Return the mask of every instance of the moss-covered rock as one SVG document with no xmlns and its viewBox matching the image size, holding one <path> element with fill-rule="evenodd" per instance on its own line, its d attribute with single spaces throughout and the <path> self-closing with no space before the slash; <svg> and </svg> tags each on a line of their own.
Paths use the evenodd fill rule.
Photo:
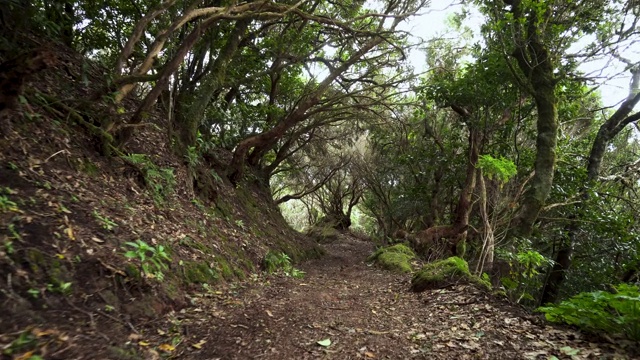
<svg viewBox="0 0 640 360">
<path fill-rule="evenodd" d="M 378 250 L 368 257 L 367 262 L 375 261 L 382 253 L 388 252 L 392 252 L 404 254 L 411 257 L 411 258 L 415 258 L 416 256 L 415 252 L 409 247 L 405 243 L 396 244 L 391 246 L 379 248 Z"/>
<path fill-rule="evenodd" d="M 384 269 L 396 272 L 402 272 L 407 273 L 412 271 L 411 260 L 413 260 L 416 256 L 412 249 L 403 244 L 397 244 L 395 245 L 379 249 L 370 256 L 367 261 L 374 262 Z"/>
<path fill-rule="evenodd" d="M 317 225 L 311 228 L 307 233 L 312 239 L 319 243 L 331 243 L 339 239 L 340 232 L 336 229 L 330 224 L 320 224 L 322 225 Z"/>
<path fill-rule="evenodd" d="M 463 282 L 470 283 L 480 286 L 487 289 L 491 288 L 490 284 L 486 281 L 472 275 L 469 271 L 468 265 L 466 261 L 459 257 L 451 257 L 446 259 L 427 264 L 413 276 L 411 283 L 411 290 L 415 292 L 420 292 L 431 289 L 437 289 Z"/>
</svg>

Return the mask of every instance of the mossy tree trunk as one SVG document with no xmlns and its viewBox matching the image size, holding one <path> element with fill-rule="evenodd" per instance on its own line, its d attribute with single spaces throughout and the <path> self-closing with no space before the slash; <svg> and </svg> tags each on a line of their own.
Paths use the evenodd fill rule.
<svg viewBox="0 0 640 360">
<path fill-rule="evenodd" d="M 511 12 L 515 21 L 514 25 L 515 49 L 511 55 L 516 61 L 521 74 L 517 74 L 521 86 L 534 98 L 537 112 L 537 122 L 536 155 L 534 167 L 535 172 L 516 215 L 511 222 L 508 238 L 525 237 L 531 234 L 533 225 L 545 203 L 552 187 L 556 156 L 557 135 L 558 129 L 556 87 L 558 81 L 554 75 L 558 63 L 550 54 L 549 46 L 543 39 L 543 34 L 545 30 L 545 20 L 548 20 L 552 13 L 551 5 L 531 6 L 525 11 L 523 1 L 512 1 Z"/>
<path fill-rule="evenodd" d="M 206 114 L 206 109 L 214 98 L 219 95 L 224 84 L 225 79 L 228 66 L 236 53 L 250 23 L 251 19 L 242 19 L 237 21 L 234 27 L 229 34 L 225 44 L 211 66 L 211 70 L 198 88 L 198 92 L 194 95 L 190 102 L 189 106 L 182 106 L 180 112 L 177 112 L 172 125 L 177 138 L 177 142 L 180 144 L 179 149 L 184 153 L 188 148 L 196 145 L 197 136 L 198 130 Z"/>
<path fill-rule="evenodd" d="M 552 186 L 555 167 L 558 124 L 557 123 L 557 100 L 555 94 L 555 82 L 553 78 L 553 70 L 551 66 L 540 65 L 540 67 L 548 67 L 548 69 L 538 69 L 533 77 L 539 76 L 538 80 L 532 82 L 535 90 L 534 97 L 538 114 L 537 123 L 536 154 L 534 169 L 535 173 L 530 182 L 529 188 L 525 194 L 524 199 L 516 216 L 512 219 L 510 233 L 511 237 L 525 237 L 531 234 L 533 225 L 545 203 Z"/>
</svg>

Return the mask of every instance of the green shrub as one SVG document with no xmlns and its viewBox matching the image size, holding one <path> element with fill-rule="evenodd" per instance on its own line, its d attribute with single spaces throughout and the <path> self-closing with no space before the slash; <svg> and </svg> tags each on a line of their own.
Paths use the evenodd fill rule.
<svg viewBox="0 0 640 360">
<path fill-rule="evenodd" d="M 175 175 L 172 168 L 162 168 L 158 166 L 144 154 L 131 154 L 122 156 L 124 160 L 136 166 L 141 172 L 144 178 L 145 184 L 152 194 L 154 201 L 158 204 L 162 203 L 172 194 L 173 194 L 176 183 Z"/>
<path fill-rule="evenodd" d="M 291 258 L 287 254 L 282 252 L 277 253 L 270 251 L 265 255 L 265 257 L 263 261 L 265 269 L 267 273 L 272 274 L 280 271 L 287 276 L 296 278 L 300 278 L 304 277 L 305 272 L 298 269 L 294 268 L 291 262 Z"/>
<path fill-rule="evenodd" d="M 138 259 L 140 262 L 140 270 L 148 277 L 153 277 L 161 281 L 164 279 L 164 275 L 163 271 L 168 269 L 167 263 L 171 263 L 171 259 L 166 251 L 165 247 L 161 245 L 153 246 L 149 245 L 145 242 L 139 239 L 134 242 L 127 242 L 124 244 L 134 249 L 125 252 L 124 256 L 130 259 Z"/>
<path fill-rule="evenodd" d="M 615 293 L 604 291 L 598 291 L 578 294 L 570 299 L 557 304 L 538 308 L 538 311 L 543 312 L 549 321 L 574 325 L 585 331 L 592 332 L 603 332 L 616 335 L 621 334 L 634 341 L 640 341 L 640 291 L 637 285 L 621 284 L 615 287 Z"/>
<path fill-rule="evenodd" d="M 504 157 L 495 158 L 490 155 L 480 155 L 477 167 L 483 170 L 484 174 L 490 179 L 497 179 L 500 183 L 504 183 L 508 182 L 511 178 L 517 174 L 517 169 L 515 164 L 510 160 L 503 158 Z"/>
<path fill-rule="evenodd" d="M 553 261 L 545 257 L 538 252 L 532 249 L 530 243 L 526 242 L 520 245 L 516 253 L 502 250 L 497 251 L 498 257 L 508 262 L 510 271 L 508 277 L 502 277 L 500 281 L 505 290 L 507 296 L 511 301 L 519 303 L 526 302 L 530 304 L 535 303 L 534 293 L 543 286 L 544 277 L 540 270 L 551 266 Z"/>
</svg>

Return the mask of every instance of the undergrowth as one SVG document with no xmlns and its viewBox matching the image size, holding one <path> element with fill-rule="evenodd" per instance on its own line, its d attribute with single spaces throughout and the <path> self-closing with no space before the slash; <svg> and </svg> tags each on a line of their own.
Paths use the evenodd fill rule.
<svg viewBox="0 0 640 360">
<path fill-rule="evenodd" d="M 272 274 L 281 271 L 284 275 L 296 278 L 300 278 L 304 277 L 305 272 L 294 267 L 291 262 L 291 258 L 287 254 L 282 252 L 278 253 L 270 251 L 266 255 L 264 259 L 264 266 L 267 273 Z"/>
<path fill-rule="evenodd" d="M 541 307 L 537 310 L 545 314 L 547 320 L 554 322 L 574 325 L 585 331 L 596 333 L 602 332 L 615 335 L 623 335 L 629 339 L 640 342 L 640 291 L 637 285 L 621 284 L 614 287 L 614 292 L 600 291 L 581 293 L 559 304 Z"/>
</svg>

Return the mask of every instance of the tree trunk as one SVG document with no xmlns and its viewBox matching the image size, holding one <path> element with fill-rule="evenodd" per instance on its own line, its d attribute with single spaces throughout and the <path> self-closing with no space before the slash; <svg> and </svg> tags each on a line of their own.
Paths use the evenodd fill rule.
<svg viewBox="0 0 640 360">
<path fill-rule="evenodd" d="M 207 75 L 206 79 L 198 90 L 198 97 L 189 107 L 181 107 L 180 113 L 176 114 L 174 127 L 178 136 L 180 147 L 180 151 L 184 152 L 188 148 L 196 144 L 197 133 L 205 113 L 207 107 L 223 85 L 228 65 L 235 54 L 246 30 L 251 21 L 250 19 L 242 19 L 237 21 L 236 25 L 230 34 L 222 50 L 215 60 L 211 68 L 211 72 Z M 211 29 L 214 31 L 218 29 Z"/>
<path fill-rule="evenodd" d="M 421 232 L 416 235 L 416 248 L 421 252 L 428 250 L 430 246 L 438 243 L 440 239 L 447 239 L 454 255 L 459 255 L 455 249 L 459 243 L 466 240 L 466 233 L 469 226 L 469 218 L 472 206 L 472 197 L 476 183 L 476 168 L 479 156 L 479 150 L 481 139 L 480 131 L 470 127 L 469 140 L 469 144 L 465 182 L 459 196 L 457 205 L 455 208 L 455 216 L 452 224 L 444 226 L 433 226 Z"/>
<path fill-rule="evenodd" d="M 169 81 L 170 76 L 176 72 L 187 54 L 199 39 L 203 32 L 218 21 L 218 18 L 213 17 L 199 25 L 185 38 L 174 57 L 167 63 L 162 72 L 160 77 L 153 88 L 144 99 L 132 117 L 130 121 L 129 125 L 138 124 L 142 121 L 144 115 L 155 103 L 157 99 L 164 90 L 168 89 Z M 116 140 L 117 146 L 121 146 L 127 142 L 132 136 L 135 130 L 131 125 L 123 128 L 117 129 Z"/>
<path fill-rule="evenodd" d="M 494 256 L 495 240 L 487 209 L 487 196 L 486 185 L 484 180 L 482 171 L 478 169 L 477 173 L 480 202 L 480 213 L 483 225 L 483 246 L 476 269 L 476 275 L 481 275 L 484 271 L 492 275 Z"/>
<path fill-rule="evenodd" d="M 555 166 L 557 137 L 557 100 L 555 94 L 555 83 L 553 79 L 553 67 L 549 66 L 537 65 L 547 69 L 543 71 L 534 71 L 534 77 L 539 76 L 538 80 L 532 81 L 535 90 L 534 97 L 538 114 L 537 124 L 536 155 L 534 168 L 535 172 L 518 213 L 511 222 L 510 237 L 525 237 L 531 234 L 533 225 L 546 201 L 552 186 Z"/>
</svg>

